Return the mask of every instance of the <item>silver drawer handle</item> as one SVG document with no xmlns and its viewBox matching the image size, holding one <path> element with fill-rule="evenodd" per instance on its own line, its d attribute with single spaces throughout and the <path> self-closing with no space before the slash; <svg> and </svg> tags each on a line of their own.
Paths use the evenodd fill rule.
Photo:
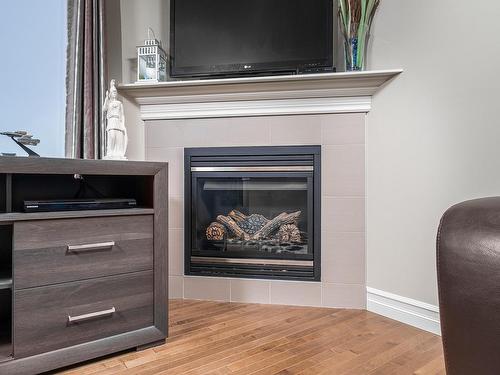
<svg viewBox="0 0 500 375">
<path fill-rule="evenodd" d="M 96 243 L 92 244 L 76 245 L 68 245 L 67 247 L 68 251 L 78 252 L 85 251 L 89 251 L 98 249 L 102 249 L 111 248 L 116 245 L 114 241 L 109 241 L 111 242 Z"/>
<path fill-rule="evenodd" d="M 68 321 L 69 323 L 73 323 L 81 321 L 100 317 L 114 314 L 116 311 L 115 307 L 109 308 L 111 309 L 90 313 L 76 316 L 72 316 L 68 315 Z"/>
</svg>

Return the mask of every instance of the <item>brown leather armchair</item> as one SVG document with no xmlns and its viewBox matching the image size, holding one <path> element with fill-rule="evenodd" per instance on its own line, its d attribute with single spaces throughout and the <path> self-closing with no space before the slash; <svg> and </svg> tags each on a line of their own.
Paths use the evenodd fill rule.
<svg viewBox="0 0 500 375">
<path fill-rule="evenodd" d="M 500 375 L 500 197 L 480 199 L 464 202 L 451 207 L 442 217 L 437 239 L 437 262 L 440 316 L 447 375 Z"/>
</svg>

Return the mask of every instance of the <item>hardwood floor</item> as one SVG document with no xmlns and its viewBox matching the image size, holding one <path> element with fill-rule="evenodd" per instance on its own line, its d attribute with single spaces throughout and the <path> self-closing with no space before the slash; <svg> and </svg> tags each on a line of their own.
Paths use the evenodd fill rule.
<svg viewBox="0 0 500 375">
<path fill-rule="evenodd" d="M 375 374 L 379 375 L 400 374 L 445 374 L 440 337 L 366 311 L 250 304 L 223 303 L 203 301 L 170 300 L 170 336 L 166 344 L 139 352 L 130 352 L 110 357 L 59 372 L 68 375 L 102 375 L 117 374 L 122 375 L 181 374 L 185 375 L 292 374 L 310 375 L 314 374 L 343 375 Z"/>
</svg>

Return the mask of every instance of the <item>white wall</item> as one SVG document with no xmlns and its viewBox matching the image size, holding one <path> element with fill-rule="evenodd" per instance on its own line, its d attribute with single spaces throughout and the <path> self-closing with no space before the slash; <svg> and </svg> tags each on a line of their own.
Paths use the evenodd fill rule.
<svg viewBox="0 0 500 375">
<path fill-rule="evenodd" d="M 154 30 L 156 38 L 162 41 L 164 49 L 168 51 L 169 19 L 169 2 L 166 0 L 120 0 L 121 46 L 121 58 L 122 66 L 118 67 L 111 62 L 114 66 L 109 70 L 120 77 L 110 76 L 122 83 L 132 83 L 136 81 L 137 71 L 137 52 L 136 47 L 142 44 L 147 37 L 148 27 L 150 27 Z M 132 102 L 126 98 L 122 98 L 124 103 L 125 116 L 129 139 L 129 145 L 127 151 L 127 157 L 132 160 L 144 160 L 145 156 L 144 129 L 144 123 L 141 119 L 137 106 Z M 108 15 L 108 18 L 112 18 L 115 26 L 118 22 L 112 15 Z"/>
<path fill-rule="evenodd" d="M 122 59 L 123 83 L 132 83 L 136 81 L 137 67 L 137 54 L 136 47 L 142 44 L 147 37 L 148 27 L 152 28 L 155 34 L 156 38 L 162 41 L 163 48 L 168 52 L 169 20 L 169 1 L 165 0 L 121 0 L 122 48 Z"/>
<path fill-rule="evenodd" d="M 445 209 L 454 203 L 473 198 L 491 195 L 500 195 L 500 123 L 497 111 L 500 101 L 500 49 L 498 20 L 500 16 L 500 2 L 493 0 L 470 1 L 460 0 L 382 0 L 373 31 L 373 44 L 369 59 L 371 69 L 404 68 L 404 72 L 377 95 L 367 119 L 367 278 L 368 286 L 432 304 L 437 304 L 437 293 L 435 263 L 435 240 L 439 219 Z"/>
</svg>

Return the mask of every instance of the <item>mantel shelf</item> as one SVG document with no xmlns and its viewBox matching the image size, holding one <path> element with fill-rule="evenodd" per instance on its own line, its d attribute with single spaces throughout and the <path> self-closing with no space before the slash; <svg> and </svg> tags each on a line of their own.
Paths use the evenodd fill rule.
<svg viewBox="0 0 500 375">
<path fill-rule="evenodd" d="M 200 80 L 171 81 L 152 84 L 139 83 L 122 85 L 118 87 L 120 94 L 136 102 L 140 107 L 142 120 L 149 120 L 191 118 L 248 116 L 356 112 L 368 112 L 371 107 L 371 97 L 390 80 L 402 73 L 402 69 L 387 70 L 298 75 L 250 77 Z"/>
</svg>

